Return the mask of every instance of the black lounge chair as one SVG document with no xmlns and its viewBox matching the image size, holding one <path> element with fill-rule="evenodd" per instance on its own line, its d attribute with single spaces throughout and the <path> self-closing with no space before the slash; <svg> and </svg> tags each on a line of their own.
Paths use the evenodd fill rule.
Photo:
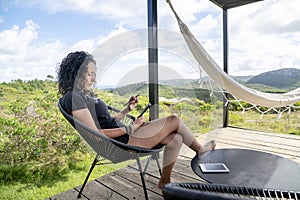
<svg viewBox="0 0 300 200">
<path fill-rule="evenodd" d="M 59 99 L 58 106 L 64 117 L 68 120 L 77 131 L 92 148 L 96 153 L 95 159 L 94 160 L 77 197 L 80 198 L 83 190 L 87 182 L 92 171 L 96 165 L 102 165 L 111 163 L 115 164 L 133 159 L 136 159 L 142 183 L 145 197 L 145 199 L 149 199 L 148 198 L 147 190 L 144 178 L 150 160 L 155 159 L 157 163 L 158 169 L 161 176 L 161 169 L 159 164 L 158 157 L 159 152 L 163 149 L 164 145 L 159 145 L 151 149 L 128 145 L 108 137 L 101 133 L 93 130 L 85 125 L 68 113 L 63 109 Z M 124 119 L 123 123 L 128 124 L 135 120 L 135 116 L 127 115 Z M 145 166 L 143 170 L 140 158 L 145 156 L 149 157 Z M 108 107 L 111 113 L 120 111 L 112 107 Z"/>
<path fill-rule="evenodd" d="M 269 199 L 267 200 L 276 199 L 294 199 L 292 200 L 300 199 L 300 192 L 272 189 L 255 188 L 251 187 L 235 186 L 223 185 L 200 183 L 170 183 L 165 185 L 162 192 L 165 200 L 226 200 L 231 200 L 254 199 Z"/>
</svg>

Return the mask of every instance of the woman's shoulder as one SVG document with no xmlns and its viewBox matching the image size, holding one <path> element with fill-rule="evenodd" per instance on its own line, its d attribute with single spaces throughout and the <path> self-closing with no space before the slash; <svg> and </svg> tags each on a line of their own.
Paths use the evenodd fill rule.
<svg viewBox="0 0 300 200">
<path fill-rule="evenodd" d="M 71 91 L 67 91 L 63 96 L 61 100 L 62 105 L 66 110 L 66 111 L 70 113 L 73 110 L 81 109 L 86 107 L 86 99 L 85 95 L 79 92 L 74 90 L 69 90 Z"/>
<path fill-rule="evenodd" d="M 69 90 L 71 91 L 68 91 L 63 95 L 62 100 L 65 102 L 72 102 L 72 100 L 76 100 L 81 99 L 81 100 L 85 99 L 84 95 L 79 92 L 74 90 Z"/>
</svg>

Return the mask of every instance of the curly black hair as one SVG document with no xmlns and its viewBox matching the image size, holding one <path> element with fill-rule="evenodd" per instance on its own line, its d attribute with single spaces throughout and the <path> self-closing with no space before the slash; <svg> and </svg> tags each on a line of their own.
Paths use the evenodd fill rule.
<svg viewBox="0 0 300 200">
<path fill-rule="evenodd" d="M 58 67 L 57 70 L 57 78 L 59 93 L 63 95 L 67 92 L 72 90 L 75 89 L 81 92 L 84 92 L 85 81 L 87 70 L 87 65 L 92 62 L 92 63 L 96 64 L 96 62 L 91 54 L 88 53 L 83 51 L 77 51 L 75 52 L 69 53 L 62 61 Z"/>
</svg>

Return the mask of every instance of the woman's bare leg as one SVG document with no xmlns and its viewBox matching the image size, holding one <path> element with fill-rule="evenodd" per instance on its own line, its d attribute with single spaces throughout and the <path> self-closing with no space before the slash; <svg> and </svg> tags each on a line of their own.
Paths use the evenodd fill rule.
<svg viewBox="0 0 300 200">
<path fill-rule="evenodd" d="M 178 126 L 174 121 L 172 116 L 162 118 L 148 122 L 141 126 L 140 128 L 133 132 L 133 133 L 129 138 L 128 144 L 142 147 L 146 148 L 150 148 L 162 142 L 167 136 L 177 132 Z"/>
<path fill-rule="evenodd" d="M 200 150 L 201 146 L 195 139 L 194 135 L 178 117 L 174 115 L 172 115 L 165 118 L 154 120 L 142 126 L 131 135 L 129 139 L 129 144 L 143 147 L 147 147 L 149 148 L 154 146 L 160 143 L 169 135 L 175 133 L 177 133 L 182 136 L 183 143 L 190 147 L 195 151 L 197 152 Z"/>
<path fill-rule="evenodd" d="M 179 134 L 175 134 L 175 133 L 166 137 L 162 142 L 162 144 L 166 144 L 165 145 L 163 156 L 163 162 L 162 175 L 158 183 L 158 186 L 161 190 L 164 186 L 164 185 L 171 182 L 171 175 L 175 162 L 177 159 L 180 149 L 182 145 L 182 138 Z"/>
<path fill-rule="evenodd" d="M 182 140 L 182 136 L 179 134 L 173 133 L 165 138 L 161 143 L 166 145 L 165 146 L 165 147 L 163 155 L 163 162 L 162 175 L 158 183 L 158 188 L 163 189 L 164 185 L 171 182 L 171 174 L 174 166 L 179 154 L 179 152 L 183 142 Z M 212 145 L 212 142 L 209 142 L 202 146 L 198 152 L 202 152 L 212 150 L 212 147 L 209 145 Z M 196 139 L 192 142 L 198 143 Z M 191 144 L 191 146 L 193 145 L 198 146 L 197 144 Z"/>
<path fill-rule="evenodd" d="M 163 165 L 162 176 L 158 184 L 158 187 L 161 188 L 167 183 L 171 182 L 171 173 L 178 156 L 181 147 L 183 143 L 188 146 L 198 154 L 205 151 L 213 150 L 215 147 L 215 142 L 211 141 L 206 144 L 202 146 L 196 139 L 194 135 L 186 125 L 177 116 L 173 115 L 168 117 L 152 121 L 142 126 L 137 130 L 130 136 L 128 144 L 142 147 L 146 148 L 150 148 L 160 143 L 165 144 L 163 159 Z M 180 140 L 182 142 L 178 145 Z"/>
<path fill-rule="evenodd" d="M 194 135 L 190 130 L 184 123 L 184 122 L 177 117 L 174 121 L 178 121 L 179 127 L 177 133 L 178 131 L 178 134 L 182 135 L 183 141 L 184 144 L 188 146 L 198 154 L 204 152 L 212 150 L 214 150 L 216 145 L 215 142 L 216 141 L 210 141 L 203 145 L 200 144 L 194 136 Z"/>
</svg>

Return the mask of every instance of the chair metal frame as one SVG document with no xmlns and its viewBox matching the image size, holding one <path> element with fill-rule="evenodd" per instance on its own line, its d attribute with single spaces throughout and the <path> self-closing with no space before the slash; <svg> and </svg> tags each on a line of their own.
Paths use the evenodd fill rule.
<svg viewBox="0 0 300 200">
<path fill-rule="evenodd" d="M 61 99 L 59 99 L 58 103 L 58 107 L 61 112 L 68 122 L 69 122 L 96 153 L 96 155 L 77 197 L 80 198 L 87 182 L 95 166 L 98 165 L 110 164 L 111 163 L 115 164 L 130 160 L 135 159 L 137 163 L 143 188 L 145 199 L 149 200 L 145 181 L 144 176 L 148 167 L 150 160 L 155 159 L 157 164 L 160 175 L 162 174 L 161 169 L 159 161 L 159 153 L 164 147 L 163 145 L 159 145 L 155 147 L 151 148 L 143 148 L 126 144 L 113 139 L 106 136 L 100 132 L 95 131 L 78 120 L 64 110 L 60 103 Z M 125 123 L 129 123 L 135 120 L 135 116 L 127 115 L 126 114 Z M 149 156 L 143 170 L 140 157 Z M 108 105 L 109 112 L 119 112 L 119 110 Z M 104 161 L 110 161 L 108 162 L 102 162 Z"/>
</svg>

